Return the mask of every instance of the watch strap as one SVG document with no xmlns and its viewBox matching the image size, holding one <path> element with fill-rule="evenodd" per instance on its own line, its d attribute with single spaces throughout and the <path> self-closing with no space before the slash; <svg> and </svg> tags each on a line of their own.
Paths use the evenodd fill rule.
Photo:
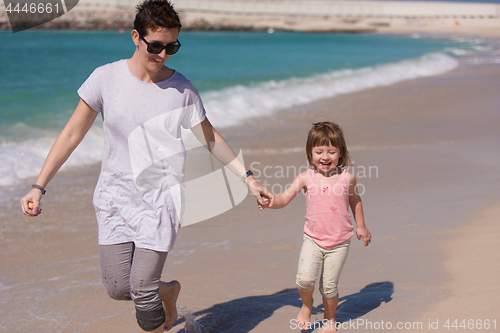
<svg viewBox="0 0 500 333">
<path fill-rule="evenodd" d="M 252 175 L 253 175 L 253 172 L 250 170 L 248 170 L 241 178 L 244 183 L 246 182 L 246 178 L 247 178 Z"/>
<path fill-rule="evenodd" d="M 32 187 L 33 188 L 39 189 L 42 193 L 43 196 L 46 192 L 46 191 L 42 186 L 35 184 L 33 184 Z"/>
</svg>

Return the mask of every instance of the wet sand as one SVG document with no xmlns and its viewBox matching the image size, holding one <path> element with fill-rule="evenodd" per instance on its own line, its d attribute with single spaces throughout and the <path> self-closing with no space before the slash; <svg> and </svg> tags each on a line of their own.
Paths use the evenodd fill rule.
<svg viewBox="0 0 500 333">
<path fill-rule="evenodd" d="M 339 288 L 341 301 L 336 315 L 347 331 L 372 331 L 379 325 L 391 323 L 393 331 L 418 331 L 418 328 L 395 330 L 397 323 L 421 323 L 423 332 L 437 319 L 441 328 L 447 319 L 496 319 L 499 326 L 495 263 L 498 259 L 498 199 L 500 135 L 497 126 L 500 122 L 500 67 L 489 66 L 457 70 L 441 76 L 414 80 L 337 97 L 296 108 L 272 118 L 253 120 L 243 127 L 219 130 L 229 142 L 242 148 L 246 163 L 269 188 L 279 191 L 307 166 L 304 152 L 300 151 L 312 122 L 323 120 L 336 121 L 343 127 L 355 165 L 351 170 L 365 189 L 363 196 L 366 222 L 373 235 L 373 242 L 367 249 L 353 237 L 349 257 L 342 273 Z M 292 326 L 301 305 L 295 286 L 296 267 L 301 244 L 305 201 L 302 195 L 283 210 L 259 211 L 250 195 L 240 205 L 222 215 L 181 229 L 174 250 L 169 254 L 163 279 L 178 279 L 183 287 L 177 304 L 184 315 L 173 328 L 172 332 L 197 332 L 188 325 L 198 325 L 199 332 L 300 332 Z M 21 216 L 14 200 L 0 217 L 2 253 L 0 261 L 2 298 L 0 331 L 71 332 L 137 332 L 133 303 L 112 301 L 106 294 L 100 278 L 96 225 L 91 199 L 99 168 L 90 167 L 59 174 L 49 186 L 43 201 L 43 214 L 35 220 Z M 322 319 L 321 297 L 316 290 L 314 322 Z"/>
</svg>

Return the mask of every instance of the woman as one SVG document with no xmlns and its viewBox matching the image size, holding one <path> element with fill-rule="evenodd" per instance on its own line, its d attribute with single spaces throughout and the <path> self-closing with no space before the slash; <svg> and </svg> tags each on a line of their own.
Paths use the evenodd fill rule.
<svg viewBox="0 0 500 333">
<path fill-rule="evenodd" d="M 136 47 L 133 57 L 98 67 L 77 91 L 81 99 L 72 116 L 54 144 L 32 189 L 21 201 L 23 214 L 36 217 L 39 213 L 39 203 L 46 186 L 85 136 L 99 113 L 103 116 L 104 152 L 101 171 L 93 199 L 99 227 L 99 237 L 102 277 L 108 293 L 113 299 L 134 301 L 137 320 L 142 332 L 158 332 L 171 329 L 177 318 L 176 302 L 181 286 L 176 280 L 166 283 L 160 280 L 167 253 L 172 249 L 180 223 L 182 201 L 185 152 L 180 133 L 180 126 L 191 129 L 198 139 L 222 162 L 244 181 L 260 203 L 264 197 L 273 201 L 273 195 L 252 177 L 252 173 L 244 167 L 222 137 L 208 121 L 198 92 L 183 75 L 163 65 L 181 47 L 178 38 L 181 25 L 178 15 L 167 0 L 145 0 L 138 8 L 131 37 Z"/>
</svg>

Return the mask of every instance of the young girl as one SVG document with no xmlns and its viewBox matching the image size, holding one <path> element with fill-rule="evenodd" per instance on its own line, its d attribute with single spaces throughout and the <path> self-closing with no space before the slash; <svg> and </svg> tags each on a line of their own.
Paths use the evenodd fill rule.
<svg viewBox="0 0 500 333">
<path fill-rule="evenodd" d="M 335 314 L 339 298 L 337 288 L 340 273 L 347 257 L 351 236 L 354 234 L 349 212 L 350 206 L 356 223 L 356 231 L 358 240 L 362 238 L 366 247 L 371 241 L 371 234 L 365 226 L 361 199 L 356 190 L 356 180 L 354 176 L 342 168 L 351 164 L 343 134 L 339 126 L 330 122 L 322 122 L 314 124 L 308 135 L 306 149 L 308 161 L 312 168 L 299 174 L 284 192 L 276 196 L 272 206 L 259 204 L 261 210 L 268 207 L 275 209 L 283 208 L 294 199 L 302 189 L 306 192 L 306 211 L 303 244 L 300 255 L 296 280 L 298 289 L 303 305 L 296 320 L 299 328 L 306 329 L 311 327 L 310 318 L 313 305 L 313 292 L 319 266 L 323 264 L 319 289 L 323 297 L 324 311 L 324 320 L 323 333 L 336 332 L 336 319 Z"/>
</svg>

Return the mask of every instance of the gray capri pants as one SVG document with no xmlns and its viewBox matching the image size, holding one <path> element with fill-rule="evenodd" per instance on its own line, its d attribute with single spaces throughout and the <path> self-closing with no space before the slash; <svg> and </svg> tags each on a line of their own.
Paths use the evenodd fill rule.
<svg viewBox="0 0 500 333">
<path fill-rule="evenodd" d="M 341 271 L 347 258 L 350 242 L 350 238 L 332 249 L 326 249 L 318 245 L 305 233 L 299 259 L 298 270 L 296 278 L 296 282 L 298 289 L 305 292 L 313 289 L 317 278 L 319 267 L 322 266 L 319 289 L 324 299 L 329 299 L 335 297 L 338 292 L 337 286 Z"/>
<path fill-rule="evenodd" d="M 133 242 L 112 245 L 100 245 L 100 249 L 101 271 L 104 284 L 108 294 L 112 298 L 116 300 L 133 300 L 136 310 L 136 316 L 138 324 L 144 331 L 151 331 L 159 327 L 165 323 L 165 313 L 162 301 L 160 297 L 159 288 L 160 277 L 167 257 L 168 252 L 161 252 L 140 248 L 136 248 Z"/>
</svg>

